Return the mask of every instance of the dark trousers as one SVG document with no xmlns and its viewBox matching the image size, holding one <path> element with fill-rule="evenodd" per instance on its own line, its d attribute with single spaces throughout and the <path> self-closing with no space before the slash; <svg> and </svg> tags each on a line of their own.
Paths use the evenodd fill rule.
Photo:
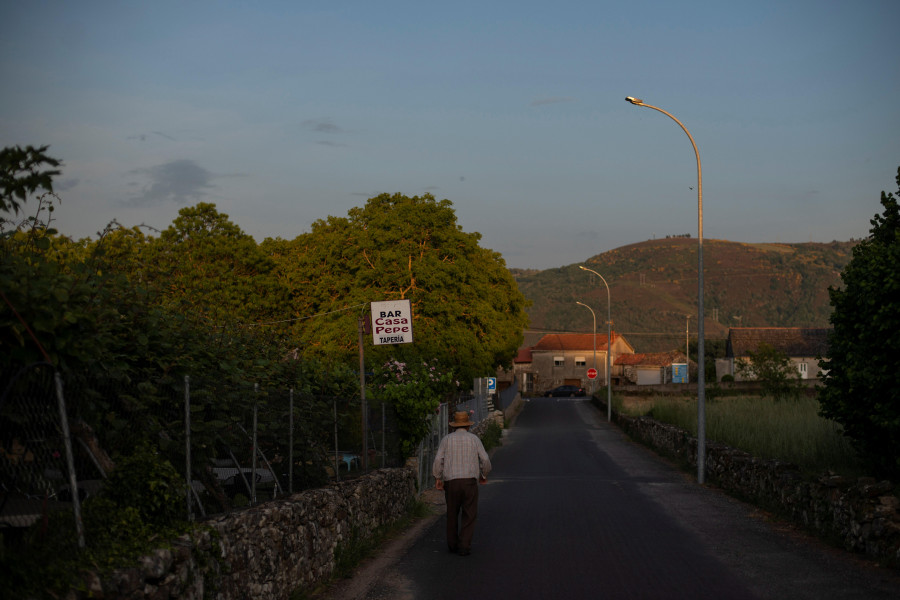
<svg viewBox="0 0 900 600">
<path fill-rule="evenodd" d="M 447 518 L 446 527 L 448 548 L 452 551 L 463 551 L 470 550 L 477 516 L 478 494 L 478 487 L 477 478 L 448 480 L 444 484 L 445 498 L 447 509 Z"/>
</svg>

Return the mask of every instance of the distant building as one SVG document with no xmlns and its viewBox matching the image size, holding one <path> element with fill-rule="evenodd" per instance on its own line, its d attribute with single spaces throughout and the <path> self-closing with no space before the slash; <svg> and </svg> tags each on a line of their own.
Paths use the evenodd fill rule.
<svg viewBox="0 0 900 600">
<path fill-rule="evenodd" d="M 696 377 L 696 363 L 688 361 L 683 352 L 676 351 L 657 353 L 636 353 L 618 356 L 615 362 L 614 376 L 624 384 L 649 385 L 657 385 L 673 382 L 673 365 L 682 364 L 687 364 L 689 372 L 694 373 L 688 381 L 694 381 Z"/>
<path fill-rule="evenodd" d="M 732 375 L 736 381 L 744 379 L 739 372 L 738 366 L 741 362 L 750 363 L 749 353 L 758 352 L 760 346 L 765 343 L 786 355 L 796 367 L 801 379 L 818 379 L 822 374 L 817 361 L 827 353 L 827 338 L 831 328 L 794 328 L 786 327 L 752 328 L 730 328 L 726 344 L 726 359 L 716 359 L 716 377 L 718 381 L 725 375 Z"/>
<path fill-rule="evenodd" d="M 591 381 L 586 374 L 589 368 L 596 367 L 597 377 L 593 380 L 594 390 L 606 384 L 606 375 L 607 335 L 598 333 L 595 338 L 592 334 L 570 333 L 572 334 L 544 334 L 534 346 L 520 348 L 513 362 L 513 372 L 502 371 L 498 373 L 498 381 L 511 382 L 514 378 L 518 383 L 520 392 L 524 395 L 540 395 L 558 385 L 575 385 L 590 389 Z M 611 332 L 610 364 L 613 364 L 619 356 L 634 353 L 634 348 L 621 335 Z M 594 362 L 594 350 L 596 346 L 596 366 Z"/>
</svg>

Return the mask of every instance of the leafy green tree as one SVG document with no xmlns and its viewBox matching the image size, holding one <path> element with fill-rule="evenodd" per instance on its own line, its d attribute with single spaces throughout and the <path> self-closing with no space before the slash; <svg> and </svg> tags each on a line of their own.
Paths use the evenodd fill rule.
<svg viewBox="0 0 900 600">
<path fill-rule="evenodd" d="M 57 167 L 61 165 L 60 161 L 46 155 L 49 145 L 36 148 L 29 146 L 23 149 L 19 146 L 3 148 L 0 152 L 0 212 L 12 211 L 15 216 L 29 196 L 42 189 L 52 194 L 52 179 L 61 172 L 55 169 L 43 170 L 47 167 Z"/>
<path fill-rule="evenodd" d="M 366 313 L 369 302 L 404 299 L 411 300 L 415 341 L 411 344 L 374 347 L 367 352 L 376 365 L 394 359 L 412 365 L 437 359 L 443 370 L 464 381 L 494 373 L 497 366 L 510 363 L 522 339 L 522 332 L 527 323 L 526 302 L 499 254 L 479 246 L 480 234 L 463 232 L 449 200 L 436 201 L 432 195 L 410 197 L 384 194 L 369 200 L 365 206 L 351 209 L 346 218 L 331 217 L 313 223 L 311 231 L 290 241 L 268 240 L 261 245 L 279 264 L 279 276 L 292 298 L 295 341 L 305 354 L 343 362 L 353 361 L 357 354 L 358 336 L 357 320 Z"/>
<path fill-rule="evenodd" d="M 885 211 L 871 220 L 870 236 L 854 247 L 852 259 L 841 274 L 843 288 L 829 288 L 833 312 L 830 320 L 833 325 L 827 355 L 819 364 L 826 372 L 819 394 L 822 415 L 841 424 L 846 434 L 875 467 L 889 474 L 900 475 L 900 393 L 896 382 L 898 359 L 900 350 L 900 279 L 900 210 L 897 198 L 891 193 L 882 192 L 880 201 Z M 900 191 L 900 167 L 896 179 Z"/>
<path fill-rule="evenodd" d="M 755 379 L 761 382 L 763 394 L 776 400 L 798 399 L 802 390 L 802 381 L 799 371 L 786 354 L 766 343 L 761 343 L 755 352 L 747 352 L 749 361 L 739 363 L 737 367 L 739 373 L 747 379 Z"/>
<path fill-rule="evenodd" d="M 214 204 L 201 203 L 179 210 L 179 215 L 159 237 L 151 240 L 139 257 L 144 276 L 159 292 L 158 301 L 171 310 L 204 318 L 212 325 L 256 325 L 277 320 L 284 315 L 286 297 L 274 273 L 275 262 L 261 251 L 254 239 L 229 220 L 227 215 L 218 212 Z"/>
</svg>

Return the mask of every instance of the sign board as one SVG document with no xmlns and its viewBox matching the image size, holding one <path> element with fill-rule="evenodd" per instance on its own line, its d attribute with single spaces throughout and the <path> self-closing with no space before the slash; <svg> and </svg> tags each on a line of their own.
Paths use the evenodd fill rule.
<svg viewBox="0 0 900 600">
<path fill-rule="evenodd" d="M 596 369 L 595 368 L 591 368 L 587 370 L 587 374 L 588 378 L 592 380 L 596 378 L 598 373 Z"/>
<path fill-rule="evenodd" d="M 488 377 L 487 380 L 487 388 L 488 392 L 495 392 L 497 387 L 497 381 L 496 377 Z"/>
<path fill-rule="evenodd" d="M 371 302 L 371 308 L 372 333 L 374 345 L 383 345 L 407 343 L 413 343 L 412 315 L 410 301 L 408 299 L 395 301 Z"/>
<path fill-rule="evenodd" d="M 672 369 L 672 383 L 688 383 L 688 365 L 686 364 L 674 363 L 671 365 Z"/>
</svg>

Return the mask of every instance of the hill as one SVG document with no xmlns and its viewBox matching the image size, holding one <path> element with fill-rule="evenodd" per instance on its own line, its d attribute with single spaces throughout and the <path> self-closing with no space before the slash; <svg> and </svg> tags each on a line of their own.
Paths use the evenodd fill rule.
<svg viewBox="0 0 900 600">
<path fill-rule="evenodd" d="M 772 243 L 749 244 L 717 240 L 704 240 L 705 336 L 707 340 L 725 339 L 730 326 L 779 326 L 828 327 L 831 310 L 827 288 L 840 285 L 840 272 L 849 261 L 854 242 L 776 244 Z M 626 336 L 638 352 L 653 352 L 684 348 L 687 317 L 692 338 L 697 338 L 697 239 L 679 237 L 646 241 L 622 247 L 588 258 L 583 265 L 600 273 L 609 285 L 613 328 Z M 596 312 L 598 332 L 606 332 L 607 289 L 595 275 L 581 270 L 575 265 L 539 271 L 511 269 L 522 292 L 530 302 L 530 334 L 526 336 L 526 344 L 531 344 L 539 332 L 554 331 L 590 332 L 594 325 L 590 312 L 575 301 L 584 302 Z"/>
</svg>

